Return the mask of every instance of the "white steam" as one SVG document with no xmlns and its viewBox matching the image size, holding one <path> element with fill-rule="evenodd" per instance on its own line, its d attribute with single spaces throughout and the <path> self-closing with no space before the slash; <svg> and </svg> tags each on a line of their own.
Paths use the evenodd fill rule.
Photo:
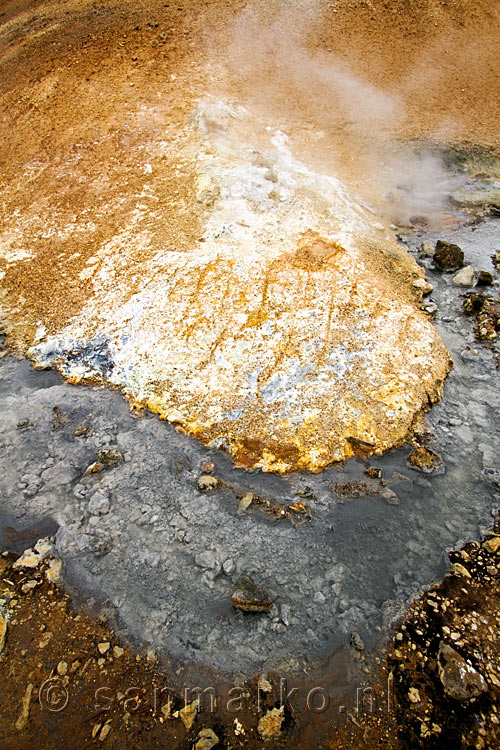
<svg viewBox="0 0 500 750">
<path fill-rule="evenodd" d="M 319 3 L 313 2 L 299 5 L 283 4 L 275 11 L 273 23 L 267 23 L 253 10 L 245 10 L 237 20 L 227 57 L 228 73 L 235 97 L 268 121 L 286 132 L 301 147 L 301 154 L 313 164 L 348 181 L 389 221 L 407 225 L 415 218 L 417 225 L 432 225 L 446 208 L 447 197 L 457 183 L 440 158 L 429 151 L 422 152 L 402 143 L 395 137 L 406 116 L 402 97 L 393 92 L 380 89 L 358 76 L 330 50 L 316 49 L 312 42 L 318 23 Z"/>
</svg>

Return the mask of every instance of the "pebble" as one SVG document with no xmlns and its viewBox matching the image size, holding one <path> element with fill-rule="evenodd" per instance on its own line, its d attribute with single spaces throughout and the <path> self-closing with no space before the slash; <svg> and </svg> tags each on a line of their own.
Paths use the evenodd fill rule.
<svg viewBox="0 0 500 750">
<path fill-rule="evenodd" d="M 63 661 L 60 661 L 57 666 L 57 673 L 61 676 L 67 675 L 66 674 L 68 670 L 68 666 L 67 662 Z"/>
<path fill-rule="evenodd" d="M 105 740 L 112 730 L 111 720 L 108 720 L 104 725 L 101 730 L 98 737 L 99 741 L 103 742 Z"/>
<path fill-rule="evenodd" d="M 216 489 L 218 487 L 219 481 L 217 478 L 209 475 L 203 475 L 199 477 L 197 484 L 200 491 L 208 491 Z"/>
<path fill-rule="evenodd" d="M 464 566 L 459 563 L 454 563 L 451 567 L 452 571 L 455 575 L 470 578 L 471 576 L 469 572 Z"/>
<path fill-rule="evenodd" d="M 429 242 L 425 241 L 421 244 L 421 254 L 427 257 L 432 257 L 434 254 L 435 249 L 433 244 Z"/>
<path fill-rule="evenodd" d="M 271 739 L 280 733 L 284 718 L 284 704 L 281 707 L 270 710 L 260 719 L 257 727 L 259 735 L 265 740 Z"/>
<path fill-rule="evenodd" d="M 486 550 L 492 554 L 495 554 L 499 550 L 500 546 L 500 537 L 499 536 L 495 537 L 492 537 L 486 540 L 482 545 Z"/>
<path fill-rule="evenodd" d="M 195 700 L 190 704 L 187 705 L 182 709 L 174 713 L 174 718 L 180 718 L 184 725 L 189 732 L 196 718 L 199 707 L 199 701 Z"/>
<path fill-rule="evenodd" d="M 213 730 L 209 728 L 205 728 L 199 732 L 197 742 L 193 745 L 193 750 L 210 750 L 217 745 L 219 741 L 218 737 Z"/>
<path fill-rule="evenodd" d="M 214 552 L 207 550 L 195 556 L 195 563 L 200 567 L 207 569 L 215 569 L 217 566 L 217 560 Z"/>
<path fill-rule="evenodd" d="M 35 568 L 48 556 L 52 549 L 52 545 L 48 539 L 41 539 L 35 544 L 34 548 L 25 550 L 21 556 L 14 562 L 13 567 L 14 569 L 27 568 Z"/>
<path fill-rule="evenodd" d="M 351 634 L 350 643 L 351 647 L 355 649 L 356 651 L 360 652 L 364 651 L 365 647 L 364 643 L 361 637 L 356 631 Z"/>
<path fill-rule="evenodd" d="M 97 456 L 97 462 L 103 466 L 103 467 L 108 468 L 118 465 L 124 461 L 124 456 L 119 450 L 114 448 L 100 450 Z"/>
<path fill-rule="evenodd" d="M 110 647 L 110 643 L 108 642 L 103 642 L 98 644 L 98 650 L 101 654 L 105 654 L 109 649 Z"/>
<path fill-rule="evenodd" d="M 247 576 L 242 576 L 239 581 L 238 585 L 231 597 L 231 603 L 236 608 L 246 612 L 266 612 L 272 607 L 272 602 L 269 596 L 265 590 L 254 584 L 251 578 Z"/>
<path fill-rule="evenodd" d="M 424 295 L 430 294 L 434 289 L 433 285 L 428 282 L 425 278 L 421 278 L 414 281 L 412 285 L 416 289 L 422 292 L 423 296 Z"/>
<path fill-rule="evenodd" d="M 36 580 L 31 580 L 26 583 L 22 585 L 21 589 L 23 593 L 28 593 L 32 590 L 38 585 L 38 581 Z"/>
<path fill-rule="evenodd" d="M 272 686 L 270 682 L 268 681 L 266 677 L 262 676 L 261 676 L 258 682 L 258 690 L 264 693 L 272 693 Z"/>
<path fill-rule="evenodd" d="M 62 568 L 62 560 L 55 558 L 53 558 L 49 561 L 45 575 L 47 580 L 52 583 L 56 583 L 61 580 Z"/>
<path fill-rule="evenodd" d="M 254 498 L 253 493 L 246 493 L 241 499 L 238 506 L 238 513 L 241 514 L 245 512 L 251 504 Z"/>
<path fill-rule="evenodd" d="M 493 284 L 494 278 L 492 273 L 488 271 L 481 270 L 478 275 L 477 286 L 488 286 Z"/>
<path fill-rule="evenodd" d="M 420 701 L 420 695 L 418 689 L 411 687 L 409 690 L 408 694 L 409 700 L 413 703 L 419 703 Z"/>
<path fill-rule="evenodd" d="M 21 703 L 21 711 L 16 721 L 15 725 L 16 731 L 22 731 L 26 726 L 28 722 L 29 716 L 30 706 L 33 689 L 33 683 L 28 683 L 23 697 Z"/>
</svg>

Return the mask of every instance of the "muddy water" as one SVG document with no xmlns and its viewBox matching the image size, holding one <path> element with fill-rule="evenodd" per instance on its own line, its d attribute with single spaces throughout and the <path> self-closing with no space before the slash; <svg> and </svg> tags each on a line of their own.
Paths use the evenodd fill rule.
<svg viewBox="0 0 500 750">
<path fill-rule="evenodd" d="M 27 363 L 6 357 L 0 360 L 1 434 L 0 472 L 2 489 L 0 513 L 5 545 L 19 551 L 23 528 L 38 528 L 41 534 L 55 533 L 57 552 L 64 558 L 66 583 L 77 593 L 95 598 L 118 616 L 123 635 L 163 650 L 178 660 L 192 659 L 225 671 L 249 673 L 264 667 L 290 672 L 324 657 L 358 631 L 368 648 L 386 633 L 390 623 L 421 588 L 442 576 L 447 566 L 446 551 L 487 529 L 498 506 L 498 488 L 492 480 L 499 476 L 499 376 L 490 350 L 473 340 L 473 322 L 460 312 L 464 290 L 451 285 L 451 276 L 432 271 L 429 260 L 419 258 L 435 288 L 432 297 L 438 306 L 436 324 L 456 364 L 447 381 L 444 398 L 429 414 L 430 446 L 443 457 L 445 473 L 427 476 L 405 465 L 410 448 L 391 451 L 381 457 L 357 458 L 314 475 L 294 474 L 283 477 L 235 469 L 228 455 L 208 450 L 150 414 L 136 419 L 118 393 L 95 387 L 65 385 L 54 372 L 34 373 Z M 490 255 L 500 247 L 500 221 L 490 220 L 476 227 L 408 239 L 409 249 L 416 254 L 422 240 L 441 238 L 457 242 L 476 269 L 492 270 Z M 269 615 L 245 615 L 234 610 L 228 601 L 240 574 L 248 574 L 269 591 L 274 603 Z M 82 475 L 101 449 L 118 447 L 125 461 L 98 474 Z M 212 460 L 222 486 L 210 493 L 200 493 L 196 487 L 203 460 Z M 261 498 L 246 510 L 238 511 L 240 497 L 247 491 Z M 385 486 L 363 474 L 368 465 L 382 469 Z M 308 513 L 290 512 L 288 506 L 303 499 Z M 286 511 L 278 519 L 272 508 Z"/>
</svg>

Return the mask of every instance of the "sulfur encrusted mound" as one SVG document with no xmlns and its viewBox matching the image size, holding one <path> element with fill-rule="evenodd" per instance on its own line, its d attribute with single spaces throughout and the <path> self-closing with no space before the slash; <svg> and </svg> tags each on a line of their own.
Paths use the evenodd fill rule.
<svg viewBox="0 0 500 750">
<path fill-rule="evenodd" d="M 85 296 L 71 318 L 46 328 L 43 315 L 28 352 L 38 366 L 55 366 L 72 381 L 98 378 L 119 386 L 129 399 L 154 411 L 210 444 L 227 450 L 240 465 L 261 467 L 264 471 L 317 470 L 360 451 L 379 452 L 403 443 L 419 410 L 440 398 L 450 359 L 436 330 L 419 308 L 421 297 L 415 282 L 423 273 L 374 218 L 366 206 L 333 176 L 315 172 L 295 157 L 284 134 L 257 121 L 247 110 L 222 101 L 202 102 L 175 141 L 148 145 L 151 160 L 141 165 L 151 208 L 131 211 L 117 233 L 111 230 L 80 265 L 64 262 L 65 273 L 85 288 Z M 181 212 L 166 214 L 160 204 L 167 165 L 177 158 L 188 177 Z M 198 236 L 190 240 L 183 234 L 183 248 L 162 245 L 147 223 L 178 222 L 179 237 L 188 213 L 194 217 Z M 61 218 L 58 232 L 70 231 Z"/>
</svg>

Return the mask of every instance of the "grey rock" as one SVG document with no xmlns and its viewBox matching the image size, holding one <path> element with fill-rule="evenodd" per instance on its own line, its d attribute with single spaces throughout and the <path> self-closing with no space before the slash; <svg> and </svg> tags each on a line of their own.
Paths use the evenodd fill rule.
<svg viewBox="0 0 500 750">
<path fill-rule="evenodd" d="M 208 569 L 215 569 L 217 566 L 217 562 L 216 557 L 214 551 L 206 550 L 200 554 L 195 557 L 195 563 L 200 567 Z"/>
<path fill-rule="evenodd" d="M 453 276 L 452 283 L 456 286 L 466 287 L 470 287 L 474 285 L 475 271 L 473 266 L 469 265 L 462 268 Z"/>
<path fill-rule="evenodd" d="M 88 509 L 91 514 L 96 515 L 103 515 L 109 513 L 111 506 L 109 495 L 107 491 L 103 489 L 99 489 L 92 495 L 89 501 L 88 505 Z"/>
<path fill-rule="evenodd" d="M 421 243 L 421 254 L 425 257 L 432 257 L 434 254 L 435 249 L 432 243 L 425 241 Z"/>
</svg>

